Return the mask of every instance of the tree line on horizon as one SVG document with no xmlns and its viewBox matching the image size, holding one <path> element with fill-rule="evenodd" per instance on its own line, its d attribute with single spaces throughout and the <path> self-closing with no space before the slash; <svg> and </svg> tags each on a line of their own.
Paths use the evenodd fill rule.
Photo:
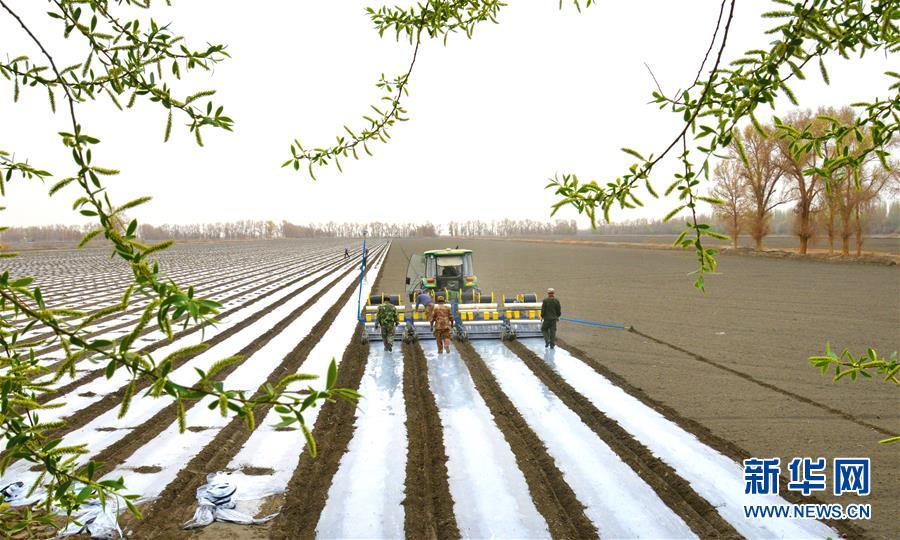
<svg viewBox="0 0 900 540">
<path fill-rule="evenodd" d="M 279 223 L 269 220 L 243 220 L 231 222 L 188 224 L 140 225 L 137 229 L 137 235 L 143 242 L 156 242 L 168 240 L 234 240 L 290 238 L 357 238 L 363 236 L 364 232 L 373 237 L 437 237 L 446 233 L 452 236 L 517 236 L 521 235 L 574 234 L 578 232 L 575 220 L 557 220 L 550 222 L 505 219 L 491 222 L 476 220 L 460 222 L 453 221 L 445 226 L 431 223 L 396 223 L 374 222 L 365 223 L 335 222 L 300 225 L 285 221 Z M 9 243 L 52 242 L 69 242 L 76 243 L 93 227 L 73 225 L 43 225 L 45 226 L 12 227 L 0 232 L 0 241 Z"/>
<path fill-rule="evenodd" d="M 680 223 L 658 219 L 639 218 L 616 223 L 600 224 L 593 230 L 579 230 L 574 220 L 543 223 L 532 220 L 518 220 L 450 222 L 446 227 L 429 223 L 422 224 L 354 223 L 329 223 L 300 225 L 285 221 L 279 224 L 273 221 L 247 220 L 207 224 L 155 225 L 144 224 L 139 227 L 139 237 L 148 242 L 170 240 L 235 240 L 289 238 L 359 238 L 364 230 L 374 237 L 435 237 L 444 235 L 453 236 L 507 236 L 592 234 L 601 235 L 677 235 L 681 228 Z M 0 242 L 13 243 L 68 242 L 77 243 L 90 228 L 76 225 L 44 225 L 40 226 L 12 227 L 0 233 Z M 870 236 L 900 235 L 900 200 L 888 201 L 874 200 L 862 208 L 861 220 L 864 234 Z M 796 235 L 796 213 L 791 208 L 774 208 L 767 215 L 766 235 Z M 705 219 L 717 221 L 716 230 L 728 234 L 727 226 L 721 216 L 699 216 Z M 746 234 L 746 227 L 742 225 L 741 234 Z M 732 236 L 734 245 L 739 236 Z"/>
</svg>

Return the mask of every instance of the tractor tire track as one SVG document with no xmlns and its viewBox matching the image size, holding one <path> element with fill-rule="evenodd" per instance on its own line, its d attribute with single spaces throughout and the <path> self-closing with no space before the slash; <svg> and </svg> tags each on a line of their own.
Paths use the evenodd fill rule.
<svg viewBox="0 0 900 540">
<path fill-rule="evenodd" d="M 405 534 L 407 539 L 456 539 L 461 537 L 454 513 L 454 504 L 450 490 L 446 463 L 448 459 L 443 442 L 443 430 L 434 396 L 430 391 L 426 359 L 419 343 L 404 343 L 402 347 L 404 359 L 403 374 L 403 391 L 407 414 L 406 426 L 408 442 L 404 505 L 405 511 Z"/>
<path fill-rule="evenodd" d="M 599 537 L 597 529 L 585 513 L 585 508 L 566 481 L 542 442 L 502 390 L 492 373 L 469 343 L 454 343 L 475 382 L 476 388 L 483 398 L 516 458 L 517 464 L 524 475 L 535 505 L 544 518 L 553 538 L 567 538 L 574 539 Z"/>
<path fill-rule="evenodd" d="M 253 431 L 247 428 L 242 418 L 234 417 L 185 467 L 180 470 L 173 481 L 160 493 L 159 497 L 143 508 L 144 520 L 135 524 L 134 531 L 138 536 L 150 538 L 174 536 L 180 531 L 180 524 L 190 519 L 196 502 L 196 488 L 205 483 L 207 473 L 225 469 L 243 445 L 247 442 Z M 296 373 L 302 366 L 309 354 L 332 324 L 343 307 L 350 300 L 358 285 L 355 281 L 342 294 L 310 331 L 268 376 L 265 383 L 274 385 L 286 375 Z M 349 360 L 345 367 L 342 359 L 339 375 L 349 384 L 353 384 L 352 376 L 356 375 L 354 388 L 358 388 L 365 367 L 367 352 L 356 338 L 345 350 L 344 358 Z M 345 416 L 349 413 L 351 432 L 354 407 L 345 402 L 337 401 L 328 404 Z M 321 504 L 317 510 L 321 512 L 333 472 L 326 479 L 321 495 Z M 255 412 L 257 418 L 264 419 L 272 406 L 264 405 Z M 309 495 L 308 477 L 301 475 L 300 480 L 304 485 L 302 495 Z M 316 521 L 304 520 L 299 523 L 310 526 L 313 533 Z M 343 453 L 339 452 L 334 460 L 334 472 Z M 313 467 L 321 468 L 324 462 L 317 458 Z M 297 534 L 297 522 L 292 522 L 292 536 Z M 325 411 L 324 406 L 315 425 L 318 426 Z M 343 371 L 354 372 L 346 376 Z M 306 456 L 305 450 L 299 449 Z"/>
<path fill-rule="evenodd" d="M 838 416 L 860 426 L 874 430 L 884 436 L 897 435 L 891 431 L 865 421 L 851 414 L 827 405 L 761 380 L 749 374 L 722 364 L 673 344 L 646 334 L 632 327 L 629 331 L 644 338 L 689 356 L 698 361 L 717 368 L 767 389 Z"/>
<path fill-rule="evenodd" d="M 667 464 L 655 456 L 616 422 L 595 407 L 533 352 L 517 341 L 505 343 L 523 362 L 539 380 L 551 390 L 570 409 L 630 467 L 646 482 L 667 506 L 671 509 L 701 538 L 741 538 L 740 534 L 720 516 L 714 507 L 701 496 Z"/>
</svg>

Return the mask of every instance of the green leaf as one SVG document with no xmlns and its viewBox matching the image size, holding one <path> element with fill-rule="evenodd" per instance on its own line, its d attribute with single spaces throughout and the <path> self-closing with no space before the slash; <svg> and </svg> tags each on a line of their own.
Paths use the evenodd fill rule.
<svg viewBox="0 0 900 540">
<path fill-rule="evenodd" d="M 664 222 L 668 222 L 670 220 L 679 212 L 687 206 L 685 205 L 680 205 L 668 213 L 663 219 Z"/>
<path fill-rule="evenodd" d="M 333 358 L 329 366 L 326 379 L 326 389 L 331 390 L 336 382 L 337 376 L 337 365 L 335 359 Z"/>
<path fill-rule="evenodd" d="M 316 442 L 312 434 L 309 429 L 305 424 L 301 422 L 301 428 L 305 438 L 307 447 L 310 453 L 311 457 L 316 457 L 317 453 L 317 449 Z"/>
</svg>

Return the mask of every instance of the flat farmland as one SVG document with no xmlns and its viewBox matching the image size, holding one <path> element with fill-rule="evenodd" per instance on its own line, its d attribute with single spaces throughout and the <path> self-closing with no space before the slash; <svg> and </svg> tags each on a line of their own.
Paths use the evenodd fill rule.
<svg viewBox="0 0 900 540">
<path fill-rule="evenodd" d="M 246 360 L 217 374 L 226 387 L 252 390 L 294 372 L 324 374 L 332 357 L 339 363 L 338 385 L 359 390 L 365 396 L 357 407 L 333 401 L 311 410 L 306 419 L 318 443 L 319 456 L 312 458 L 299 431 L 278 429 L 274 410 L 257 411 L 257 428 L 249 431 L 240 419 L 222 417 L 202 400 L 187 407 L 187 432 L 179 434 L 175 407 L 168 399 L 141 399 L 120 419 L 118 407 L 129 379 L 120 371 L 107 379 L 100 364 L 82 363 L 74 377 L 60 379 L 40 401 L 56 405 L 45 420 L 66 420 L 55 433 L 66 444 L 84 444 L 106 477 L 123 476 L 129 491 L 139 495 L 144 520 L 120 516 L 125 536 L 137 538 L 460 538 L 894 537 L 899 452 L 876 441 L 900 429 L 895 389 L 871 381 L 834 385 L 807 365 L 806 357 L 822 350 L 826 339 L 841 347 L 894 350 L 900 313 L 898 267 L 725 256 L 705 298 L 691 287 L 692 256 L 675 251 L 562 244 L 440 238 L 369 240 L 369 271 L 359 280 L 360 242 L 329 240 L 244 242 L 178 245 L 161 255 L 161 266 L 170 277 L 224 303 L 218 326 L 181 332 L 171 342 L 151 325 L 145 329 L 137 346 L 158 356 L 201 341 L 211 348 L 181 360 L 172 376 L 181 383 L 222 357 L 240 353 Z M 402 293 L 409 254 L 456 245 L 475 250 L 475 265 L 482 288 L 506 294 L 557 288 L 567 317 L 635 326 L 636 333 L 561 323 L 561 348 L 547 352 L 540 340 L 454 342 L 451 354 L 438 356 L 434 342 L 405 343 L 386 353 L 378 343 L 363 344 L 356 319 L 357 299 L 375 291 Z M 831 521 L 745 518 L 741 509 L 746 502 L 740 459 L 746 457 L 867 456 L 873 459 L 873 519 L 855 526 Z M 91 310 L 115 303 L 129 273 L 100 249 L 77 251 L 34 251 L 7 262 L 12 274 L 36 274 L 49 304 Z M 238 510 L 257 516 L 276 514 L 273 520 L 257 527 L 218 523 L 192 532 L 180 529 L 196 509 L 195 491 L 214 471 L 227 471 L 237 488 Z M 130 311 L 97 321 L 89 330 L 96 337 L 120 338 L 139 315 L 143 301 L 137 296 Z M 46 329 L 33 330 L 42 362 L 51 369 L 63 359 Z M 31 480 L 41 472 L 15 461 L 0 481 Z M 759 500 L 776 505 L 802 501 L 784 493 Z M 857 502 L 818 494 L 821 501 Z"/>
<path fill-rule="evenodd" d="M 900 329 L 900 269 L 896 266 L 721 255 L 719 275 L 708 278 L 708 296 L 692 289 L 694 259 L 690 252 L 622 247 L 461 239 L 438 239 L 445 244 L 473 249 L 479 282 L 486 289 L 504 293 L 544 291 L 549 285 L 556 289 L 567 317 L 631 326 L 644 335 L 563 322 L 558 333 L 568 347 L 579 350 L 621 384 L 732 457 L 781 457 L 783 465 L 796 456 L 871 456 L 873 471 L 873 520 L 859 523 L 871 537 L 895 538 L 897 531 L 894 510 L 900 502 L 900 450 L 894 445 L 878 445 L 878 440 L 900 431 L 900 398 L 895 387 L 878 380 L 834 383 L 809 365 L 806 357 L 824 352 L 825 342 L 862 354 L 869 345 L 888 355 L 899 347 Z M 408 254 L 432 247 L 434 242 L 416 239 L 395 243 Z M 828 502 L 849 502 L 821 492 L 817 497 Z M 401 287 L 400 280 L 384 286 Z"/>
<path fill-rule="evenodd" d="M 677 235 L 653 234 L 644 235 L 634 234 L 581 234 L 574 236 L 566 236 L 566 239 L 615 243 L 658 244 L 668 246 L 672 244 Z M 900 237 L 893 236 L 864 237 L 863 250 L 864 254 L 900 255 Z M 771 250 L 798 250 L 799 242 L 797 236 L 781 235 L 772 235 L 765 238 L 763 244 L 764 249 Z M 827 237 L 817 236 L 811 240 L 809 247 L 812 253 L 827 253 Z M 738 247 L 753 248 L 753 241 L 749 236 L 741 235 L 738 241 Z M 731 242 L 708 238 L 709 245 L 730 246 Z M 840 254 L 841 244 L 839 237 L 835 242 L 835 251 Z M 855 254 L 855 242 L 851 239 L 850 250 L 851 254 Z M 550 239 L 554 237 L 544 237 Z"/>
</svg>

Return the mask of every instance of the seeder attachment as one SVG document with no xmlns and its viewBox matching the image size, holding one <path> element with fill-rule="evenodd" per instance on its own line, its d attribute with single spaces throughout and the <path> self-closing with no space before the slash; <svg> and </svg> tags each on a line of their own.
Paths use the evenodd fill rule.
<svg viewBox="0 0 900 540">
<path fill-rule="evenodd" d="M 512 297 L 505 297 L 502 304 L 496 303 L 493 294 L 478 293 L 474 295 L 459 295 L 461 302 L 450 302 L 456 322 L 454 337 L 462 342 L 471 339 L 495 339 L 510 340 L 519 337 L 541 337 L 540 304 L 534 294 L 522 294 Z M 399 296 L 393 295 L 377 294 L 370 296 L 361 316 L 365 329 L 365 339 L 377 341 L 382 340 L 381 329 L 375 327 L 375 315 L 380 304 L 384 302 L 391 302 L 398 311 L 399 324 L 394 330 L 395 338 L 410 342 L 422 339 L 434 339 L 428 317 L 430 310 L 420 306 L 417 310 L 415 304 L 405 306 L 399 304 Z"/>
</svg>

